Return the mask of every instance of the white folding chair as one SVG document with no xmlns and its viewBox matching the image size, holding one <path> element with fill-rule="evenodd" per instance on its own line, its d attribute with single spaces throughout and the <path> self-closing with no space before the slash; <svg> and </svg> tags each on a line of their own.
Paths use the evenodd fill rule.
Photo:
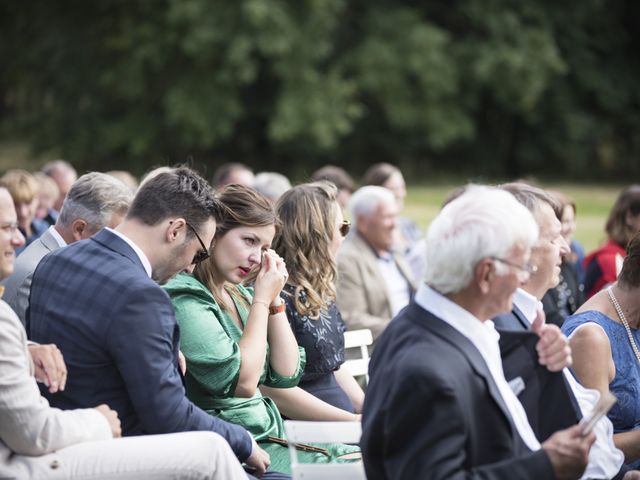
<svg viewBox="0 0 640 480">
<path fill-rule="evenodd" d="M 347 331 L 344 333 L 345 349 L 358 348 L 360 349 L 360 358 L 348 359 L 345 361 L 344 366 L 350 373 L 353 377 L 361 376 L 365 376 L 365 386 L 369 380 L 368 371 L 369 357 L 368 348 L 373 342 L 371 330 L 367 329 L 357 330 Z"/>
<path fill-rule="evenodd" d="M 285 420 L 284 424 L 285 432 L 288 440 L 291 459 L 292 480 L 366 480 L 364 468 L 362 461 L 347 463 L 317 464 L 298 462 L 298 452 L 294 444 L 299 443 L 359 443 L 361 435 L 361 422 L 322 422 Z"/>
</svg>

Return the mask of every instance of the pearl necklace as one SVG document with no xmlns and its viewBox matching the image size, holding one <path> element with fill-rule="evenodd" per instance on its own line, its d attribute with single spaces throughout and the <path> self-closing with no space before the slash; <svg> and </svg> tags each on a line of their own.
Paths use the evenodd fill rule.
<svg viewBox="0 0 640 480">
<path fill-rule="evenodd" d="M 635 341 L 631 330 L 626 318 L 623 313 L 619 303 L 614 295 L 612 291 L 612 287 L 610 285 L 607 289 L 608 296 L 625 328 L 633 351 L 635 355 L 640 363 L 640 351 L 637 346 Z"/>
</svg>

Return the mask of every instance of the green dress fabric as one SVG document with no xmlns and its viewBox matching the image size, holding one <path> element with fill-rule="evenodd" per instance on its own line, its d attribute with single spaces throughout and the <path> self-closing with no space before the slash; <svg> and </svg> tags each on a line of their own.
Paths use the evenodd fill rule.
<svg viewBox="0 0 640 480">
<path fill-rule="evenodd" d="M 238 379 L 241 359 L 238 342 L 242 333 L 228 313 L 220 308 L 210 291 L 192 275 L 181 272 L 163 287 L 171 297 L 180 328 L 181 350 L 187 359 L 187 372 L 185 380 L 187 395 L 200 408 L 229 422 L 244 426 L 271 456 L 271 470 L 290 473 L 290 459 L 288 449 L 284 446 L 267 441 L 267 436 L 285 438 L 282 418 L 274 402 L 269 397 L 264 397 L 258 389 L 252 398 L 235 397 L 234 393 Z M 296 386 L 304 369 L 305 361 L 305 350 L 300 348 L 299 362 L 295 374 L 289 377 L 283 376 L 271 369 L 269 361 L 269 349 L 268 344 L 264 367 L 259 384 L 277 388 L 288 388 Z M 297 451 L 300 463 L 319 463 L 336 462 L 336 457 L 359 450 L 359 448 L 341 444 L 321 446 L 329 449 L 330 457 L 322 453 Z M 242 321 L 245 325 L 250 308 L 243 302 L 234 300 Z M 253 295 L 252 289 L 238 286 L 250 305 Z"/>
</svg>

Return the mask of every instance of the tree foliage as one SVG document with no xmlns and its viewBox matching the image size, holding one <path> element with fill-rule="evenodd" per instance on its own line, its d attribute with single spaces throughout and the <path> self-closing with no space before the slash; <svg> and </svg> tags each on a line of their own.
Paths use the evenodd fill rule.
<svg viewBox="0 0 640 480">
<path fill-rule="evenodd" d="M 0 8 L 0 134 L 25 138 L 38 150 L 54 149 L 85 170 L 107 165 L 142 172 L 153 164 L 195 158 L 197 162 L 243 161 L 259 169 L 275 169 L 302 177 L 324 162 L 340 163 L 357 172 L 373 161 L 392 161 L 419 175 L 463 171 L 478 175 L 521 175 L 532 173 L 578 178 L 626 177 L 640 172 L 640 96 L 637 54 L 640 5 L 627 0 L 570 0 L 566 1 L 460 0 L 433 2 L 364 0 L 211 0 L 51 1 L 34 0 L 28 3 L 4 2 Z"/>
</svg>

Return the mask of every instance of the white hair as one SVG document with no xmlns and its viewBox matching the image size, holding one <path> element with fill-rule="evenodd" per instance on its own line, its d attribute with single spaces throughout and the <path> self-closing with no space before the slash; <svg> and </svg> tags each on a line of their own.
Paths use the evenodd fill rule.
<svg viewBox="0 0 640 480">
<path fill-rule="evenodd" d="M 353 227 L 357 227 L 358 217 L 362 216 L 369 217 L 375 214 L 380 205 L 391 206 L 396 205 L 396 200 L 392 192 L 386 188 L 378 186 L 363 186 L 356 191 L 350 198 L 348 206 L 351 216 Z"/>
<path fill-rule="evenodd" d="M 266 197 L 275 202 L 284 193 L 291 188 L 291 183 L 287 177 L 277 172 L 262 172 L 257 174 L 254 180 L 253 187 L 254 189 Z"/>
<path fill-rule="evenodd" d="M 515 246 L 529 249 L 538 238 L 538 226 L 530 211 L 515 199 L 513 195 L 505 191 L 492 187 L 472 185 L 460 196 L 445 206 L 431 224 L 427 233 L 427 250 L 425 282 L 442 294 L 457 293 L 470 284 L 476 264 L 484 258 L 492 257 L 505 258 Z"/>
</svg>

